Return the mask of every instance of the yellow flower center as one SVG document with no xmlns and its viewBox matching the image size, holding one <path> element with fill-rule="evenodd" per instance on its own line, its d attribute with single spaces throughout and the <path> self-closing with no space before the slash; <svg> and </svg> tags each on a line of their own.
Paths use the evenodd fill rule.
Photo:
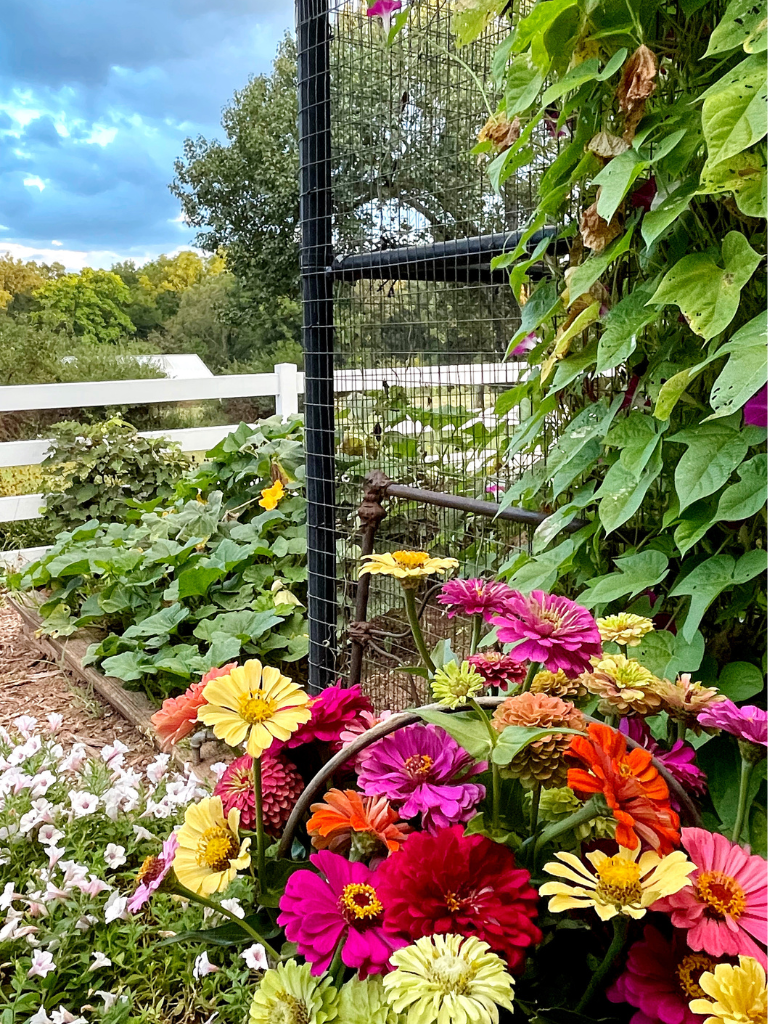
<svg viewBox="0 0 768 1024">
<path fill-rule="evenodd" d="M 137 873 L 137 883 L 154 881 L 162 873 L 163 865 L 158 857 L 150 855 L 146 857 Z"/>
<path fill-rule="evenodd" d="M 444 994 L 453 993 L 459 995 L 465 993 L 474 976 L 473 966 L 459 957 L 450 954 L 446 954 L 436 958 L 430 968 L 430 980 L 439 987 Z"/>
<path fill-rule="evenodd" d="M 277 705 L 273 700 L 260 694 L 249 692 L 240 696 L 239 701 L 239 714 L 243 720 L 252 725 L 259 724 L 272 718 L 277 710 Z"/>
<path fill-rule="evenodd" d="M 718 871 L 709 871 L 701 874 L 696 883 L 697 897 L 708 905 L 708 915 L 721 918 L 728 916 L 738 920 L 746 908 L 746 900 L 744 891 L 733 877 Z"/>
<path fill-rule="evenodd" d="M 425 779 L 429 774 L 433 765 L 433 761 L 431 757 L 427 755 L 415 755 L 405 759 L 404 766 L 407 772 L 415 779 Z"/>
<path fill-rule="evenodd" d="M 712 958 L 700 953 L 686 955 L 678 965 L 676 971 L 678 982 L 683 993 L 688 999 L 701 998 L 707 998 L 699 983 L 699 979 L 703 973 L 714 970 L 718 962 Z"/>
<path fill-rule="evenodd" d="M 640 881 L 640 867 L 636 862 L 627 860 L 619 855 L 605 859 L 597 868 L 597 872 L 599 879 L 596 889 L 596 893 L 603 902 L 619 906 L 625 906 L 637 902 L 642 898 L 643 890 Z"/>
<path fill-rule="evenodd" d="M 393 558 L 397 564 L 403 568 L 410 569 L 420 568 L 424 566 L 429 559 L 429 553 L 420 551 L 402 551 L 393 551 Z"/>
<path fill-rule="evenodd" d="M 311 1018 L 304 1001 L 283 990 L 277 993 L 273 1005 L 269 1008 L 268 1024 L 310 1024 Z"/>
<path fill-rule="evenodd" d="M 444 895 L 444 899 L 447 906 L 451 912 L 455 912 L 459 910 L 463 904 L 463 902 L 456 893 L 448 891 Z"/>
<path fill-rule="evenodd" d="M 205 831 L 201 836 L 197 846 L 197 861 L 199 865 L 207 867 L 213 871 L 223 871 L 227 869 L 230 861 L 238 856 L 239 852 L 238 840 L 228 828 L 221 826 L 213 826 Z"/>
<path fill-rule="evenodd" d="M 339 899 L 339 905 L 343 916 L 349 922 L 355 921 L 372 920 L 380 916 L 383 910 L 383 906 L 379 900 L 375 889 L 370 885 L 362 883 L 350 883 L 344 887 Z"/>
</svg>

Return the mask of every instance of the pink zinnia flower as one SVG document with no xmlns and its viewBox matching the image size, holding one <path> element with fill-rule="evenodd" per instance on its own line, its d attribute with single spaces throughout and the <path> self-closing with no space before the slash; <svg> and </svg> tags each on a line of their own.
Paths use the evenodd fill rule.
<svg viewBox="0 0 768 1024">
<path fill-rule="evenodd" d="M 727 699 L 720 703 L 710 705 L 702 710 L 696 718 L 701 726 L 720 729 L 735 736 L 741 740 L 768 747 L 768 712 L 755 706 L 738 707 L 731 700 Z"/>
<path fill-rule="evenodd" d="M 768 424 L 768 385 L 764 385 L 755 395 L 746 402 L 743 409 L 744 417 L 744 424 L 765 428 Z"/>
<path fill-rule="evenodd" d="M 375 712 L 362 711 L 359 719 L 347 724 L 340 734 L 341 749 L 348 746 L 355 740 L 378 724 L 390 718 L 395 712 L 388 710 L 384 710 L 378 716 Z M 370 748 L 365 748 L 356 755 L 354 762 L 354 767 L 358 771 L 369 755 Z"/>
<path fill-rule="evenodd" d="M 766 885 L 766 861 L 719 834 L 712 833 L 700 828 L 683 828 L 682 845 L 696 866 L 689 885 L 676 894 L 657 901 L 652 908 L 670 914 L 673 926 L 686 930 L 688 945 L 692 950 L 705 952 L 716 957 L 747 955 L 753 957 L 765 967 L 768 962 L 764 947 L 755 942 L 765 943 L 768 930 L 768 899 Z"/>
<path fill-rule="evenodd" d="M 203 690 L 209 681 L 229 674 L 237 663 L 231 663 L 220 668 L 214 668 L 204 675 L 201 681 L 193 684 L 180 696 L 166 699 L 159 711 L 152 715 L 151 721 L 165 750 L 200 727 L 197 718 L 198 709 L 207 703 L 203 696 Z"/>
<path fill-rule="evenodd" d="M 174 831 L 165 841 L 159 856 L 151 856 L 146 858 L 138 874 L 138 885 L 134 893 L 127 902 L 127 910 L 135 914 L 148 902 L 151 896 L 161 885 L 172 868 L 175 853 L 178 846 L 178 840 Z"/>
<path fill-rule="evenodd" d="M 697 983 L 701 974 L 714 968 L 717 961 L 705 955 L 691 952 L 686 943 L 684 933 L 675 932 L 669 941 L 653 925 L 646 925 L 642 940 L 635 942 L 628 951 L 624 972 L 606 992 L 607 998 L 614 1003 L 627 1003 L 639 1010 L 631 1018 L 630 1024 L 702 1024 L 702 1018 L 689 1010 L 688 1003 L 701 994 Z"/>
<path fill-rule="evenodd" d="M 514 593 L 506 583 L 473 578 L 475 579 L 455 579 L 444 584 L 437 598 L 438 602 L 448 608 L 448 619 L 452 618 L 459 612 L 466 615 L 481 615 L 490 623 L 492 615 L 503 613 L 507 599 Z"/>
<path fill-rule="evenodd" d="M 494 686 L 505 690 L 512 686 L 517 686 L 525 681 L 527 671 L 524 665 L 517 661 L 510 655 L 505 655 L 493 651 L 469 656 L 467 660 L 483 678 L 487 686 Z"/>
<path fill-rule="evenodd" d="M 369 698 L 362 694 L 360 686 L 345 687 L 338 683 L 327 687 L 317 696 L 310 699 L 307 706 L 311 713 L 311 719 L 306 723 L 299 726 L 284 743 L 273 741 L 270 751 L 275 752 L 283 748 L 294 748 L 315 741 L 334 744 L 339 750 L 341 733 L 350 724 L 359 720 L 363 712 L 373 713 L 373 706 Z"/>
<path fill-rule="evenodd" d="M 401 0 L 376 0 L 376 2 L 369 6 L 366 13 L 369 18 L 380 16 L 385 33 L 389 33 L 391 25 L 391 20 L 394 13 L 402 8 L 402 4 Z"/>
<path fill-rule="evenodd" d="M 360 770 L 358 783 L 363 793 L 374 796 L 381 795 L 400 805 L 400 816 L 405 819 L 421 814 L 424 827 L 431 831 L 469 820 L 478 804 L 485 796 L 485 786 L 468 781 L 471 777 L 488 769 L 485 762 L 478 763 L 451 737 L 437 726 L 415 724 L 404 728 L 376 742 Z"/>
<path fill-rule="evenodd" d="M 593 616 L 583 607 L 565 597 L 547 594 L 539 589 L 527 596 L 512 590 L 503 614 L 492 619 L 497 626 L 497 635 L 500 642 L 517 644 L 510 653 L 516 660 L 542 663 L 548 669 L 555 672 L 561 669 L 572 678 L 591 667 L 591 658 L 602 656 L 600 633 Z"/>
<path fill-rule="evenodd" d="M 312 855 L 310 861 L 320 874 L 307 870 L 296 871 L 289 878 L 280 903 L 279 925 L 284 928 L 288 940 L 297 944 L 299 953 L 311 964 L 313 975 L 321 975 L 328 967 L 340 942 L 342 960 L 345 965 L 358 970 L 362 979 L 371 974 L 383 973 L 392 952 L 407 943 L 386 934 L 383 927 L 383 905 L 377 893 L 377 873 L 360 862 L 351 863 L 338 854 L 325 850 Z"/>
<path fill-rule="evenodd" d="M 269 835 L 279 835 L 304 788 L 304 782 L 295 765 L 282 754 L 273 754 L 270 750 L 263 754 L 261 760 L 262 799 L 264 826 Z M 239 810 L 241 828 L 255 829 L 255 801 L 253 785 L 253 759 L 249 754 L 232 761 L 214 787 L 213 795 L 221 797 L 225 817 L 233 807 Z"/>
<path fill-rule="evenodd" d="M 697 795 L 703 794 L 707 788 L 706 775 L 695 763 L 696 752 L 693 747 L 681 740 L 677 740 L 670 749 L 666 750 L 657 744 L 644 719 L 623 717 L 619 723 L 619 730 L 634 740 L 651 753 L 686 790 Z M 674 794 L 670 789 L 670 802 L 674 810 L 679 812 L 680 808 L 674 798 Z"/>
</svg>

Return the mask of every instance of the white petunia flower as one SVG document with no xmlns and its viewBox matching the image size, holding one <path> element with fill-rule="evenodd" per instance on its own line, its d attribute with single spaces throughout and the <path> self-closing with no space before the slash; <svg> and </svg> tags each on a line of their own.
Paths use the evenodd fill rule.
<svg viewBox="0 0 768 1024">
<path fill-rule="evenodd" d="M 126 863 L 125 846 L 109 843 L 104 851 L 104 859 L 108 867 L 112 869 L 116 869 Z"/>
<path fill-rule="evenodd" d="M 110 896 L 107 901 L 104 908 L 104 919 L 106 924 L 119 919 L 124 920 L 128 918 L 128 913 L 126 909 L 128 900 L 127 896 L 121 896 L 116 889 Z"/>
<path fill-rule="evenodd" d="M 42 797 L 56 781 L 54 774 L 49 770 L 43 770 L 36 775 L 33 779 L 30 794 L 32 798 Z"/>
<path fill-rule="evenodd" d="M 83 817 L 92 814 L 98 809 L 99 803 L 99 798 L 92 793 L 84 792 L 70 793 L 70 802 L 75 818 Z"/>
<path fill-rule="evenodd" d="M 69 755 L 60 762 L 60 770 L 78 772 L 88 759 L 86 748 L 82 743 L 75 743 L 72 748 Z"/>
<path fill-rule="evenodd" d="M 137 839 L 146 841 L 157 842 L 157 837 L 142 826 L 133 824 L 133 830 L 137 838 Z"/>
<path fill-rule="evenodd" d="M 7 882 L 0 897 L 0 910 L 6 910 L 10 908 L 13 901 L 21 898 L 21 895 L 16 893 L 13 882 Z"/>
<path fill-rule="evenodd" d="M 220 968 L 210 963 L 207 952 L 202 952 L 196 959 L 194 964 L 193 973 L 194 978 L 198 980 L 204 976 L 218 971 Z"/>
<path fill-rule="evenodd" d="M 37 838 L 39 843 L 52 847 L 64 836 L 63 832 L 57 829 L 54 825 L 49 823 L 42 826 L 39 831 Z"/>
<path fill-rule="evenodd" d="M 228 910 L 237 917 L 241 919 L 245 918 L 245 912 L 237 898 L 232 898 L 220 901 L 221 906 Z"/>
<path fill-rule="evenodd" d="M 47 728 L 49 733 L 56 734 L 61 729 L 64 720 L 63 715 L 53 712 L 48 714 L 47 719 Z"/>
<path fill-rule="evenodd" d="M 170 759 L 170 755 L 166 753 L 161 753 L 156 757 L 154 761 L 147 766 L 146 773 L 148 779 L 154 784 L 158 783 L 165 773 Z"/>
<path fill-rule="evenodd" d="M 267 959 L 264 946 L 260 944 L 255 943 L 240 953 L 240 957 L 244 959 L 247 965 L 250 970 L 267 970 L 269 965 Z"/>
<path fill-rule="evenodd" d="M 95 951 L 91 954 L 94 962 L 88 968 L 89 972 L 112 966 L 112 960 L 100 951 Z"/>
<path fill-rule="evenodd" d="M 53 960 L 51 953 L 47 951 L 37 950 L 32 959 L 32 963 L 27 975 L 28 978 L 39 976 L 44 978 L 49 973 L 56 970 L 56 966 Z"/>
<path fill-rule="evenodd" d="M 22 715 L 13 720 L 13 725 L 25 739 L 29 739 L 37 725 L 38 720 L 34 716 Z"/>
<path fill-rule="evenodd" d="M 28 1020 L 27 1024 L 52 1024 L 51 1018 L 48 1015 L 43 1006 L 41 1006 Z"/>
</svg>

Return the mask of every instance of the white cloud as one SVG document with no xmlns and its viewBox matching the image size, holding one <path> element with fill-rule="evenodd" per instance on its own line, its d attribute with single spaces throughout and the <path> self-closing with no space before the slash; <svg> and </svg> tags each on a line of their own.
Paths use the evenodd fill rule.
<svg viewBox="0 0 768 1024">
<path fill-rule="evenodd" d="M 103 147 L 113 142 L 117 134 L 117 128 L 113 127 L 108 127 L 98 124 L 94 124 L 89 137 L 85 141 L 90 144 L 96 144 Z"/>
<path fill-rule="evenodd" d="M 173 249 L 158 246 L 151 250 L 120 252 L 112 250 L 83 250 L 60 248 L 34 247 L 13 242 L 0 242 L 0 253 L 4 254 L 8 252 L 14 258 L 47 263 L 58 262 L 63 264 L 69 272 L 77 272 L 86 267 L 101 269 L 108 269 L 115 263 L 131 258 L 139 266 L 164 253 L 169 256 L 173 256 L 182 251 L 193 251 L 205 255 L 190 245 L 182 245 Z M 61 246 L 61 242 L 54 240 L 50 245 Z"/>
<path fill-rule="evenodd" d="M 32 187 L 36 187 L 42 192 L 45 188 L 45 184 L 42 179 L 38 176 L 29 176 L 23 179 L 23 183 L 25 186 Z"/>
</svg>

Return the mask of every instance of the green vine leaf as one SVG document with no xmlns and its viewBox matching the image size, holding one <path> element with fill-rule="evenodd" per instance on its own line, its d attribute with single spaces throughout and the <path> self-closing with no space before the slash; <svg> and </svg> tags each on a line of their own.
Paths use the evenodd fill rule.
<svg viewBox="0 0 768 1024">
<path fill-rule="evenodd" d="M 709 57 L 742 47 L 748 53 L 757 53 L 766 49 L 766 11 L 764 3 L 759 0 L 731 0 L 722 19 L 715 28 L 711 35 L 708 48 L 704 56 Z"/>
<path fill-rule="evenodd" d="M 708 149 L 708 163 L 716 164 L 758 143 L 768 133 L 768 124 L 766 120 L 766 100 L 768 96 L 764 59 L 756 54 L 750 56 L 706 91 L 702 111 L 702 125 Z"/>
<path fill-rule="evenodd" d="M 679 187 L 662 201 L 657 208 L 645 214 L 641 224 L 641 233 L 646 245 L 650 247 L 684 211 L 688 209 L 690 201 L 696 190 L 693 185 L 687 184 Z"/>
<path fill-rule="evenodd" d="M 739 410 L 768 380 L 768 362 L 766 358 L 766 320 L 764 314 L 760 314 L 743 327 L 718 351 L 718 355 L 729 351 L 730 357 L 714 384 L 710 396 L 710 403 L 714 412 L 708 419 L 712 420 L 726 417 Z"/>
<path fill-rule="evenodd" d="M 675 486 L 682 511 L 696 501 L 717 491 L 727 482 L 731 474 L 743 461 L 748 451 L 748 442 L 743 433 L 724 423 L 708 422 L 677 433 L 668 439 L 672 442 L 688 445 L 687 450 L 679 461 L 675 471 Z"/>
<path fill-rule="evenodd" d="M 618 571 L 592 580 L 587 589 L 579 596 L 579 603 L 588 608 L 592 608 L 627 596 L 634 597 L 642 591 L 657 585 L 669 574 L 669 559 L 662 551 L 648 550 L 636 554 L 617 557 L 614 561 Z"/>
<path fill-rule="evenodd" d="M 690 606 L 682 632 L 684 639 L 691 641 L 707 609 L 722 592 L 735 586 L 746 583 L 762 573 L 768 568 L 768 552 L 759 548 L 745 553 L 737 562 L 732 556 L 724 554 L 713 556 L 697 566 L 669 592 L 669 597 L 691 596 Z"/>
<path fill-rule="evenodd" d="M 751 277 L 762 257 L 751 248 L 744 235 L 732 230 L 722 243 L 721 267 L 709 253 L 695 253 L 684 257 L 667 272 L 649 303 L 656 304 L 673 304 L 679 307 L 695 333 L 708 340 L 723 331 L 733 319 L 738 309 L 741 290 Z"/>
<path fill-rule="evenodd" d="M 590 289 L 603 273 L 614 261 L 618 257 L 629 250 L 635 225 L 631 223 L 628 227 L 624 235 L 616 240 L 601 254 L 597 256 L 593 256 L 576 268 L 569 278 L 568 285 L 569 305 Z"/>
<path fill-rule="evenodd" d="M 528 745 L 540 739 L 553 735 L 584 735 L 581 730 L 565 728 L 540 728 L 510 725 L 503 730 L 493 751 L 492 759 L 495 764 L 502 766 L 509 765 L 514 758 Z"/>
<path fill-rule="evenodd" d="M 738 522 L 754 515 L 765 506 L 768 489 L 768 455 L 760 454 L 738 467 L 739 482 L 728 487 L 721 493 L 714 521 Z"/>
<path fill-rule="evenodd" d="M 636 349 L 638 333 L 657 317 L 657 312 L 648 306 L 648 301 L 655 290 L 658 282 L 658 278 L 637 287 L 610 310 L 604 321 L 604 328 L 598 343 L 596 372 L 602 375 L 625 361 Z"/>
</svg>

